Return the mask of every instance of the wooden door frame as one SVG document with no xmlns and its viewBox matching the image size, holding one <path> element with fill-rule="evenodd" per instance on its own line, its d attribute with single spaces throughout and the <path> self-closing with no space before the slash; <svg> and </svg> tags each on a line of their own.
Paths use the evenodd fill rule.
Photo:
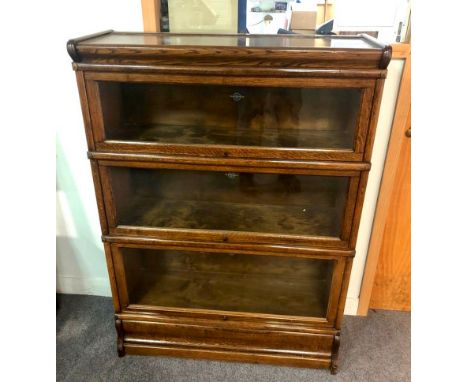
<svg viewBox="0 0 468 382">
<path fill-rule="evenodd" d="M 385 226 L 389 211 L 394 182 L 398 166 L 398 160 L 407 127 L 407 122 L 410 126 L 411 97 L 411 44 L 394 44 L 393 49 L 392 58 L 405 60 L 395 112 L 389 141 L 384 169 L 375 214 L 363 278 L 361 286 L 358 309 L 356 314 L 366 316 L 368 311 L 376 272 L 382 243 Z"/>
<path fill-rule="evenodd" d="M 141 3 L 143 19 L 144 32 L 160 32 L 160 0 L 141 0 Z"/>
</svg>

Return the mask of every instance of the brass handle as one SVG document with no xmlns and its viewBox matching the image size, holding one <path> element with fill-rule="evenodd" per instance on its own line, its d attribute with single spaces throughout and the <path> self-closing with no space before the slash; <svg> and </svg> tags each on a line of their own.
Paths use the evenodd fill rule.
<svg viewBox="0 0 468 382">
<path fill-rule="evenodd" d="M 411 127 L 407 129 L 405 133 L 405 136 L 409 138 L 411 138 Z"/>
<path fill-rule="evenodd" d="M 234 92 L 233 94 L 228 97 L 230 97 L 236 102 L 238 102 L 244 98 L 244 96 L 238 92 Z"/>
</svg>

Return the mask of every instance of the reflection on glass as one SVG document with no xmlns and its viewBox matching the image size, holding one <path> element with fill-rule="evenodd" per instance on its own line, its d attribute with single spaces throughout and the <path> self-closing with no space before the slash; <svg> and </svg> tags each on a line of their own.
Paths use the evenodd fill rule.
<svg viewBox="0 0 468 382">
<path fill-rule="evenodd" d="M 155 306 L 218 310 L 286 315 L 326 317 L 334 261 L 285 257 L 212 253 L 200 253 L 175 251 L 121 248 L 130 304 L 151 305 Z"/>
<path fill-rule="evenodd" d="M 96 37 L 86 41 L 86 45 L 103 45 L 140 46 L 144 45 L 149 46 L 186 46 L 203 47 L 207 46 L 226 47 L 252 47 L 275 48 L 295 48 L 302 49 L 325 48 L 341 48 L 375 50 L 381 50 L 380 46 L 366 40 L 361 37 L 318 35 L 313 35 L 305 37 L 304 35 L 259 35 L 245 34 L 216 35 L 208 34 L 204 35 L 196 34 L 191 35 L 173 34 L 130 34 L 123 32 L 113 32 L 112 34 L 108 34 Z M 163 15 L 162 28 L 167 27 L 168 19 Z"/>
<path fill-rule="evenodd" d="M 117 222 L 121 225 L 195 229 L 224 230 L 288 234 L 330 236 L 336 237 L 340 236 L 348 183 L 348 177 L 218 172 L 167 170 L 153 170 L 129 168 L 110 167 L 110 176 L 117 214 Z"/>
<path fill-rule="evenodd" d="M 228 86 L 141 84 L 101 82 L 100 89 L 106 139 L 181 144 L 211 144 L 257 146 L 264 147 L 351 149 L 353 146 L 361 95 L 361 89 L 238 87 Z"/>
</svg>

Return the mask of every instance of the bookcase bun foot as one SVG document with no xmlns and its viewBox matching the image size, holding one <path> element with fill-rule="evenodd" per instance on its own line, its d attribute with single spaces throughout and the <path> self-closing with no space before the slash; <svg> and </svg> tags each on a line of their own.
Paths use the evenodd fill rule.
<svg viewBox="0 0 468 382">
<path fill-rule="evenodd" d="M 125 355 L 124 338 L 124 334 L 122 322 L 118 317 L 115 321 L 115 325 L 117 334 L 117 352 L 119 357 L 123 357 Z"/>
<path fill-rule="evenodd" d="M 338 370 L 338 356 L 340 344 L 340 332 L 338 332 L 334 337 L 333 341 L 332 350 L 331 362 L 330 369 L 331 374 L 333 375 L 337 374 Z"/>
</svg>

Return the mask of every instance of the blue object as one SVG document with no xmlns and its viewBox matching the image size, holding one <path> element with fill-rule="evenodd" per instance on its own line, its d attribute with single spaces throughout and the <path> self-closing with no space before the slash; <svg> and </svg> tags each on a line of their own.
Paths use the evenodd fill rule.
<svg viewBox="0 0 468 382">
<path fill-rule="evenodd" d="M 284 1 L 276 1 L 275 4 L 275 10 L 281 11 L 285 11 L 287 10 L 288 2 Z"/>
<path fill-rule="evenodd" d="M 279 28 L 277 32 L 277 34 L 297 34 L 297 33 L 281 28 Z"/>
<path fill-rule="evenodd" d="M 326 22 L 316 29 L 315 33 L 321 35 L 334 35 L 334 33 L 332 32 L 334 21 L 334 19 L 332 19 Z"/>
<path fill-rule="evenodd" d="M 238 33 L 248 33 L 248 31 L 246 25 L 247 2 L 247 1 L 248 0 L 238 0 Z"/>
</svg>

